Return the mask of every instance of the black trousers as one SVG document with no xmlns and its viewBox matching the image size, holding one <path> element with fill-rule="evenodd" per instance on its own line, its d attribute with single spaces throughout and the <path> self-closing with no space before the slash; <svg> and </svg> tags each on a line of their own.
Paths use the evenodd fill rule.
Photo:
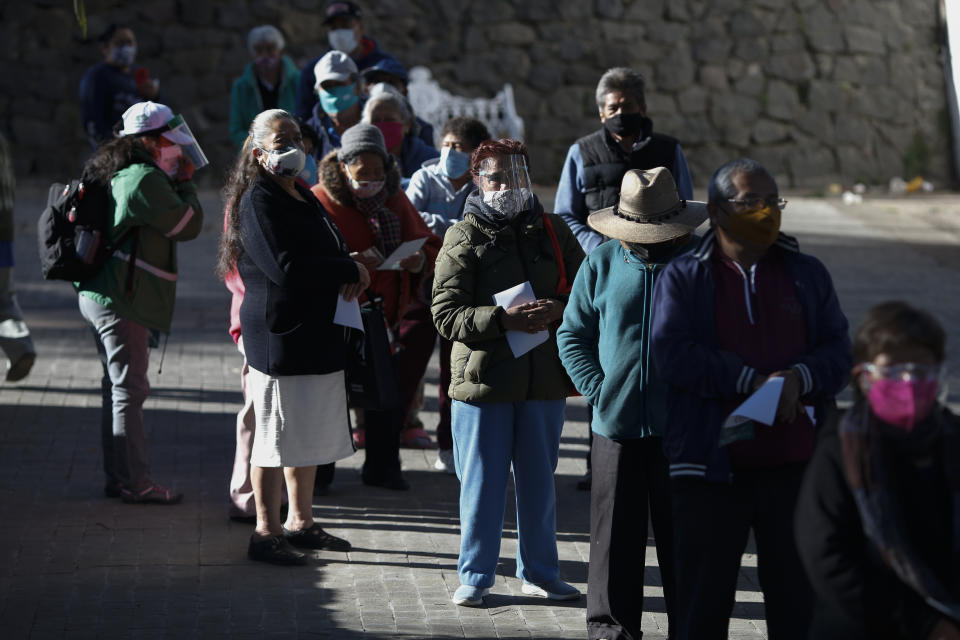
<svg viewBox="0 0 960 640">
<path fill-rule="evenodd" d="M 662 438 L 615 441 L 594 433 L 592 448 L 592 478 L 590 514 L 591 542 L 588 573 L 587 626 L 589 639 L 634 640 L 642 638 L 643 590 L 648 530 L 648 507 L 653 526 L 666 610 L 672 627 L 675 597 L 673 538 L 669 485 L 668 464 L 662 451 Z"/>
<path fill-rule="evenodd" d="M 713 483 L 697 478 L 674 478 L 671 483 L 673 504 L 677 582 L 677 612 L 675 637 L 679 640 L 725 640 L 734 603 L 741 558 L 752 527 L 756 540 L 759 584 L 763 592 L 769 640 L 806 639 L 812 611 L 812 592 L 796 549 L 793 524 L 795 507 L 805 466 L 799 463 L 762 470 L 734 472 L 732 484 Z"/>
</svg>

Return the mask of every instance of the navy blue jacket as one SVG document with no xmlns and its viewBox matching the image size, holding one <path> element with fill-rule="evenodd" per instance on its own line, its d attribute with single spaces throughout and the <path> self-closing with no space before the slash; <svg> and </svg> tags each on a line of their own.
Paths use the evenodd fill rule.
<svg viewBox="0 0 960 640">
<path fill-rule="evenodd" d="M 85 132 L 94 150 L 105 141 L 113 139 L 113 126 L 120 121 L 123 114 L 130 106 L 144 100 L 138 93 L 133 74 L 141 67 L 135 64 L 127 74 L 121 69 L 105 62 L 101 62 L 90 67 L 83 76 L 79 89 L 81 117 Z M 157 103 L 168 104 L 162 92 L 153 99 Z"/>
<path fill-rule="evenodd" d="M 344 369 L 346 349 L 344 327 L 332 323 L 341 284 L 358 281 L 359 273 L 355 262 L 349 257 L 345 242 L 323 207 L 310 191 L 298 185 L 297 190 L 306 202 L 297 201 L 269 178 L 259 177 L 242 197 L 239 208 L 242 249 L 236 265 L 246 290 L 239 314 L 245 353 L 250 366 L 263 373 L 274 376 L 332 373 Z"/>
<path fill-rule="evenodd" d="M 653 298 L 652 349 L 657 371 L 669 385 L 666 425 L 664 431 L 664 452 L 670 463 L 670 476 L 700 477 L 709 481 L 730 482 L 731 473 L 727 447 L 717 445 L 720 428 L 725 417 L 724 400 L 750 392 L 755 376 L 771 372 L 758 372 L 745 364 L 737 353 L 718 350 L 715 320 L 715 285 L 710 257 L 715 248 L 715 232 L 711 230 L 705 235 L 696 251 L 672 260 L 656 281 Z M 834 406 L 834 397 L 846 384 L 852 364 L 847 321 L 840 307 L 829 273 L 819 259 L 800 253 L 795 238 L 781 234 L 770 250 L 781 252 L 804 312 L 808 353 L 792 366 L 800 376 L 802 403 L 814 406 L 818 425 L 825 419 L 827 409 Z"/>
</svg>

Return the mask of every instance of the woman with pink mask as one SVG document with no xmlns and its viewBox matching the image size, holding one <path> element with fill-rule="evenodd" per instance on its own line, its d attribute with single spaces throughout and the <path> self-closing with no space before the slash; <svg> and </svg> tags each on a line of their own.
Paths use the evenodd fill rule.
<svg viewBox="0 0 960 640">
<path fill-rule="evenodd" d="M 853 407 L 844 414 L 827 420 L 801 490 L 795 520 L 798 549 L 818 598 L 809 638 L 931 639 L 960 639 L 960 421 L 937 399 L 944 384 L 945 333 L 939 322 L 930 314 L 901 302 L 888 302 L 872 308 L 854 336 Z"/>
</svg>

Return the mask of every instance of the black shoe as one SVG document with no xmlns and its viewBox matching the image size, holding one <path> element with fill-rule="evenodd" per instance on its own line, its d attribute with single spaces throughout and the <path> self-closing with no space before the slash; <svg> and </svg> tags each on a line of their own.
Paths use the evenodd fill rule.
<svg viewBox="0 0 960 640">
<path fill-rule="evenodd" d="M 296 550 L 283 536 L 272 536 L 260 539 L 255 534 L 250 537 L 248 548 L 248 558 L 252 560 L 261 561 L 279 565 L 292 566 L 301 566 L 307 564 L 306 555 Z"/>
<path fill-rule="evenodd" d="M 109 498 L 117 498 L 121 496 L 121 487 L 119 483 L 113 482 L 108 481 L 104 488 L 104 495 Z"/>
<path fill-rule="evenodd" d="M 314 523 L 311 527 L 295 531 L 283 529 L 286 538 L 293 546 L 297 547 L 315 549 L 323 549 L 346 552 L 351 550 L 351 544 L 346 540 L 329 534 L 322 529 L 319 524 Z"/>
<path fill-rule="evenodd" d="M 576 485 L 576 489 L 580 491 L 590 491 L 592 486 L 592 471 L 587 471 L 583 477 L 578 481 Z"/>
<path fill-rule="evenodd" d="M 405 480 L 401 474 L 397 473 L 396 475 L 383 478 L 370 478 L 367 476 L 362 476 L 362 481 L 364 485 L 400 491 L 405 491 L 410 489 L 409 483 Z"/>
</svg>

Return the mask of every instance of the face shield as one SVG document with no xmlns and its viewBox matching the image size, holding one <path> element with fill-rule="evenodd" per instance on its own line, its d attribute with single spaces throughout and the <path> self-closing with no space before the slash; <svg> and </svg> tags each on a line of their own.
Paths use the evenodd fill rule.
<svg viewBox="0 0 960 640">
<path fill-rule="evenodd" d="M 188 158 L 193 164 L 195 169 L 199 169 L 209 164 L 208 160 L 182 116 L 178 115 L 168 122 L 166 126 L 167 130 L 161 133 L 162 137 L 180 146 L 184 156 Z"/>
<path fill-rule="evenodd" d="M 531 209 L 533 205 L 533 192 L 524 156 L 518 154 L 489 157 L 481 161 L 479 169 L 479 188 L 483 200 L 501 219 L 511 219 L 521 212 Z"/>
</svg>

